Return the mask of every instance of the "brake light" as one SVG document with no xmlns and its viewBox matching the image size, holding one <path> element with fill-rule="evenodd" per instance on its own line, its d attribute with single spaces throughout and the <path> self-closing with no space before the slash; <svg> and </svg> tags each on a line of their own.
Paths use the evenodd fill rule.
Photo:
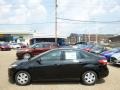
<svg viewBox="0 0 120 90">
<path fill-rule="evenodd" d="M 101 59 L 103 60 L 99 60 L 98 62 L 103 65 L 107 65 L 107 60 L 105 59 Z"/>
</svg>

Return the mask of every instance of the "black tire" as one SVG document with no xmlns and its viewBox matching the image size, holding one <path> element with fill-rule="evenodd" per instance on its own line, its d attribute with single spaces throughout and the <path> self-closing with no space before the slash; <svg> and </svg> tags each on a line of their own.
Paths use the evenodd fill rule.
<svg viewBox="0 0 120 90">
<path fill-rule="evenodd" d="M 23 59 L 30 59 L 31 58 L 31 54 L 30 53 L 26 53 L 23 55 Z"/>
<path fill-rule="evenodd" d="M 85 71 L 82 75 L 81 79 L 83 84 L 88 85 L 94 85 L 95 84 L 97 80 L 97 76 L 96 72 L 92 71 Z"/>
<path fill-rule="evenodd" d="M 31 77 L 29 73 L 25 71 L 18 71 L 15 76 L 15 83 L 18 85 L 22 86 L 30 84 L 31 80 Z"/>
</svg>

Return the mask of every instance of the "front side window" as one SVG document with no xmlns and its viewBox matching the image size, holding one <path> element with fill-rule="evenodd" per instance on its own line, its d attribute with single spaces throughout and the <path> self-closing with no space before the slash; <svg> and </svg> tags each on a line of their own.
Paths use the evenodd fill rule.
<svg viewBox="0 0 120 90">
<path fill-rule="evenodd" d="M 44 61 L 44 60 L 49 61 L 54 61 L 62 59 L 61 58 L 61 51 L 52 51 L 48 53 L 47 53 L 42 56 L 41 55 L 41 60 Z"/>
</svg>

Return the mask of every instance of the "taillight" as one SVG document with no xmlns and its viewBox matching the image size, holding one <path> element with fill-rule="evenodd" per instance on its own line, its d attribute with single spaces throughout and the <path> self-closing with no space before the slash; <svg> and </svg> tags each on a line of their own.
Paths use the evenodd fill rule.
<svg viewBox="0 0 120 90">
<path fill-rule="evenodd" d="M 107 65 L 107 60 L 105 59 L 101 59 L 103 60 L 99 60 L 98 62 L 103 65 Z"/>
</svg>

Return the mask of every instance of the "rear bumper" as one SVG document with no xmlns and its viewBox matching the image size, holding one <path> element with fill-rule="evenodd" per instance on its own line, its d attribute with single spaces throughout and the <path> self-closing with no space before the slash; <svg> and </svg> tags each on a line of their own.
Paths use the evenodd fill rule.
<svg viewBox="0 0 120 90">
<path fill-rule="evenodd" d="M 109 74 L 109 68 L 108 70 L 107 66 L 102 67 L 104 66 L 101 67 L 100 65 L 99 70 L 98 75 L 99 73 L 98 78 L 100 79 L 108 76 Z"/>
</svg>

